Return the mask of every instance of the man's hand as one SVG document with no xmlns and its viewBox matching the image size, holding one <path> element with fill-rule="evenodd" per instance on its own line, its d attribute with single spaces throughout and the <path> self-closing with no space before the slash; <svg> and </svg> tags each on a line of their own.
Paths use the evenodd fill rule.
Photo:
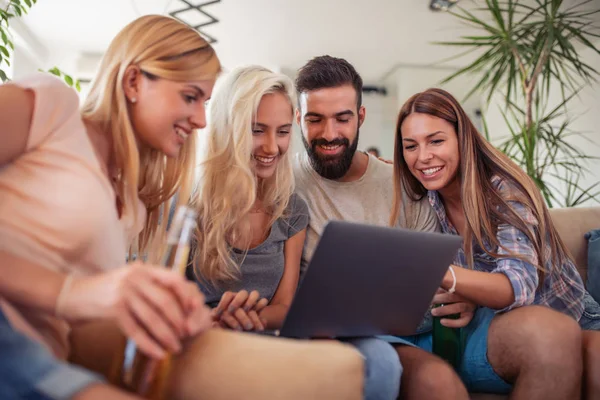
<svg viewBox="0 0 600 400">
<path fill-rule="evenodd" d="M 440 322 L 444 326 L 452 328 L 461 328 L 467 326 L 473 318 L 476 309 L 476 305 L 460 296 L 455 293 L 453 294 L 448 293 L 445 289 L 439 288 L 436 293 L 433 299 L 432 304 L 436 305 L 441 304 L 445 304 L 444 306 L 436 307 L 431 310 L 432 315 L 435 317 L 442 317 L 455 314 L 460 314 L 459 319 L 442 318 Z"/>
</svg>

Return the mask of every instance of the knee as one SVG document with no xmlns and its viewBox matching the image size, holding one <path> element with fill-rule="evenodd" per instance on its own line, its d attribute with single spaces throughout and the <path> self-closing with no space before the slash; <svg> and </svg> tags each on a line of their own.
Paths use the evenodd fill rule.
<svg viewBox="0 0 600 400">
<path fill-rule="evenodd" d="M 369 372 L 373 375 L 384 377 L 387 379 L 393 379 L 399 383 L 402 372 L 402 367 L 398 355 L 393 347 L 385 341 L 373 338 L 361 340 L 357 346 L 359 350 L 365 358 L 365 363 Z"/>
<path fill-rule="evenodd" d="M 400 379 L 402 374 L 402 367 L 398 355 L 393 347 L 388 343 L 382 340 L 374 338 L 368 338 L 355 340 L 350 342 L 358 349 L 365 359 L 365 399 L 396 399 L 399 394 Z"/>
<path fill-rule="evenodd" d="M 466 392 L 461 380 L 450 364 L 444 361 L 435 359 L 436 360 L 429 360 L 421 365 L 411 375 L 412 385 L 416 385 L 420 387 L 423 393 L 429 393 L 433 397 L 437 398 L 436 396 L 443 393 L 447 394 L 447 398 L 459 398 L 459 393 Z"/>
<path fill-rule="evenodd" d="M 569 368 L 578 368 L 577 365 L 581 365 L 581 348 L 582 342 L 581 329 L 575 320 L 566 315 L 546 307 L 536 306 L 530 306 L 518 310 L 514 310 L 505 315 L 506 319 L 500 332 L 496 332 L 497 337 L 501 340 L 511 341 L 504 346 L 510 348 L 513 344 L 522 350 L 525 362 L 529 360 L 537 363 L 562 365 Z M 510 316 L 511 312 L 515 314 Z"/>
<path fill-rule="evenodd" d="M 600 332 L 584 331 L 583 334 L 583 353 L 585 372 L 587 386 L 595 388 L 594 393 L 600 394 Z"/>
</svg>

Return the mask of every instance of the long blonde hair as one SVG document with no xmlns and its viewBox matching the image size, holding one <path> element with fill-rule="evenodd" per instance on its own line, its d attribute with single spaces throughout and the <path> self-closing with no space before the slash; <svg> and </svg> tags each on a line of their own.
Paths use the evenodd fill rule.
<svg viewBox="0 0 600 400">
<path fill-rule="evenodd" d="M 213 49 L 195 30 L 172 18 L 158 15 L 148 15 L 137 19 L 126 26 L 113 40 L 103 58 L 98 73 L 87 98 L 82 107 L 82 117 L 112 137 L 112 151 L 116 160 L 117 174 L 116 190 L 123 206 L 121 214 L 136 217 L 138 197 L 144 204 L 147 211 L 146 223 L 131 251 L 145 254 L 152 240 L 159 230 L 163 233 L 167 225 L 168 211 L 168 202 L 175 192 L 179 192 L 178 203 L 183 204 L 189 201 L 194 175 L 196 144 L 196 135 L 190 135 L 183 146 L 178 157 L 170 158 L 157 150 L 138 147 L 123 86 L 126 69 L 133 64 L 155 77 L 176 81 L 204 80 L 216 78 L 221 69 L 219 61 Z"/>
<path fill-rule="evenodd" d="M 252 169 L 252 152 L 253 144 L 252 125 L 262 98 L 265 94 L 282 93 L 288 98 L 292 113 L 295 103 L 295 95 L 292 82 L 288 77 L 258 66 L 236 68 L 225 77 L 220 78 L 215 87 L 209 109 L 209 124 L 206 135 L 206 154 L 203 163 L 199 188 L 193 202 L 198 211 L 199 219 L 194 260 L 194 272 L 198 278 L 214 284 L 240 278 L 240 268 L 232 258 L 230 244 L 245 236 L 250 230 L 248 215 L 258 195 L 270 216 L 269 227 L 284 214 L 294 187 L 290 151 L 286 152 L 279 161 L 275 174 L 267 180 L 259 182 Z"/>
<path fill-rule="evenodd" d="M 457 134 L 460 156 L 460 165 L 458 173 L 461 187 L 461 200 L 467 224 L 464 236 L 464 250 L 469 267 L 473 268 L 473 254 L 474 240 L 488 254 L 496 259 L 506 257 L 493 250 L 502 248 L 497 238 L 498 225 L 507 224 L 512 225 L 525 234 L 534 247 L 538 262 L 537 268 L 542 282 L 543 277 L 549 272 L 548 267 L 563 266 L 571 257 L 553 224 L 550 215 L 539 190 L 531 178 L 511 159 L 492 145 L 480 134 L 456 99 L 446 91 L 439 89 L 430 89 L 413 96 L 404 104 L 399 113 L 397 122 L 394 155 L 394 202 L 390 221 L 395 221 L 399 214 L 402 186 L 406 189 L 408 196 L 414 200 L 420 199 L 427 195 L 427 190 L 411 173 L 403 156 L 402 136 L 401 127 L 405 119 L 412 113 L 424 113 L 443 119 L 453 125 Z M 534 215 L 538 225 L 530 229 L 527 222 L 510 206 L 509 201 L 519 201 Z M 497 176 L 509 188 L 507 197 L 491 179 Z M 509 251 L 512 256 L 526 261 L 521 254 L 513 254 Z"/>
</svg>

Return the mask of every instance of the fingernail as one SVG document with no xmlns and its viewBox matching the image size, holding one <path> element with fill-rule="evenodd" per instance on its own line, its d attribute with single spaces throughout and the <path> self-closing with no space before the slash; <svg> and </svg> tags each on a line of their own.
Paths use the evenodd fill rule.
<svg viewBox="0 0 600 400">
<path fill-rule="evenodd" d="M 253 329 L 253 325 L 250 323 L 245 325 L 246 329 L 246 330 L 250 330 Z"/>
<path fill-rule="evenodd" d="M 230 313 L 234 313 L 236 308 L 233 306 L 229 306 L 229 309 L 228 309 Z"/>
<path fill-rule="evenodd" d="M 242 331 L 243 330 L 241 326 L 239 325 L 234 328 L 238 331 Z"/>
<path fill-rule="evenodd" d="M 434 316 L 437 316 L 438 312 L 439 311 L 435 308 L 431 310 L 431 314 Z"/>
</svg>

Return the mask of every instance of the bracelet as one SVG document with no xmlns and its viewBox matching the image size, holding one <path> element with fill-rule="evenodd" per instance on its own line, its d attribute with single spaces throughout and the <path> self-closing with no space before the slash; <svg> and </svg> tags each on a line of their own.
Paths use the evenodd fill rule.
<svg viewBox="0 0 600 400">
<path fill-rule="evenodd" d="M 455 272 L 452 266 L 449 266 L 449 269 L 453 278 L 453 283 L 451 287 L 448 291 L 448 293 L 452 294 L 455 293 L 457 280 L 456 277 Z"/>
<path fill-rule="evenodd" d="M 73 281 L 73 275 L 68 275 L 63 282 L 62 286 L 58 295 L 55 306 L 55 315 L 58 317 L 63 317 L 63 311 L 65 299 L 68 293 Z"/>
</svg>

